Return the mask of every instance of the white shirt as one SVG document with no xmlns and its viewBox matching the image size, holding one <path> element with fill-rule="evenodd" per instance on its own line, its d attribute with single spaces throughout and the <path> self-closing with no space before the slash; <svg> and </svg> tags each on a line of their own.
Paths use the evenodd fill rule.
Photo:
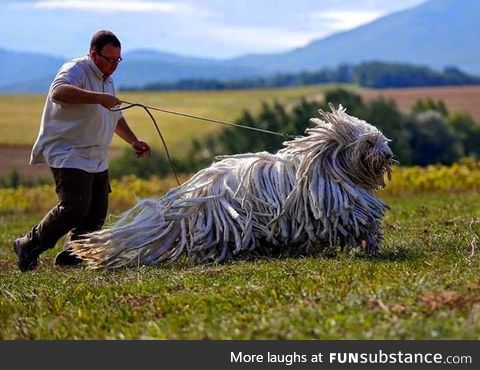
<svg viewBox="0 0 480 370">
<path fill-rule="evenodd" d="M 97 92 L 103 92 L 115 95 L 114 82 L 110 76 L 103 81 L 103 74 L 89 56 L 66 62 L 60 69 L 50 87 L 42 115 L 39 133 L 31 153 L 30 164 L 45 163 L 50 167 L 59 168 L 77 168 L 92 173 L 102 172 L 108 168 L 108 150 L 118 121 L 122 116 L 121 112 L 112 112 L 98 104 L 69 104 L 57 102 L 52 99 L 52 92 L 58 85 L 69 84 L 87 90 Z"/>
</svg>

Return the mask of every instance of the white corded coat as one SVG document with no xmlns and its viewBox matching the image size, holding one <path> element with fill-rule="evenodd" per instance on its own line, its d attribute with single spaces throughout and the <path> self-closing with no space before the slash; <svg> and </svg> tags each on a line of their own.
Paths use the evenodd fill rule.
<svg viewBox="0 0 480 370">
<path fill-rule="evenodd" d="M 376 252 L 382 240 L 381 220 L 388 206 L 374 196 L 374 190 L 385 186 L 384 175 L 391 176 L 391 165 L 395 162 L 387 140 L 380 131 L 370 124 L 347 114 L 341 105 L 337 111 L 331 106 L 332 113 L 320 111 L 323 119 L 311 119 L 314 127 L 306 130 L 306 135 L 284 143 L 285 148 L 274 154 L 264 152 L 218 157 L 218 161 L 197 173 L 182 185 L 173 189 L 161 198 L 140 200 L 131 210 L 124 213 L 116 223 L 106 229 L 86 235 L 84 239 L 72 242 L 71 246 L 77 255 L 84 259 L 91 268 L 106 267 L 110 268 L 143 264 L 148 265 L 175 260 L 185 253 L 197 262 L 220 262 L 230 257 L 266 247 L 279 250 L 292 248 L 303 253 L 329 246 L 340 245 L 345 248 L 363 246 L 369 254 Z"/>
</svg>

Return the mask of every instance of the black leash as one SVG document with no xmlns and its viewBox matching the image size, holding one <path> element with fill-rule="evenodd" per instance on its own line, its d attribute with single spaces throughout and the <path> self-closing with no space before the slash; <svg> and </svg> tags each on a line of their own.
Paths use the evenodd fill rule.
<svg viewBox="0 0 480 370">
<path fill-rule="evenodd" d="M 241 128 L 264 133 L 283 137 L 286 139 L 294 139 L 296 136 L 285 133 L 282 133 L 250 126 L 249 126 L 218 120 L 173 111 L 145 105 L 143 104 L 130 102 L 121 100 L 121 102 L 128 105 L 124 107 L 109 109 L 112 111 L 121 111 L 129 109 L 135 107 L 140 107 L 144 109 L 151 119 L 155 127 L 157 132 L 161 139 L 166 152 L 170 167 L 171 170 L 179 186 L 180 184 L 178 178 L 174 169 L 173 165 L 168 149 L 167 145 L 155 119 L 149 110 L 153 110 L 169 114 L 176 115 L 208 122 L 220 124 L 238 128 Z"/>
<path fill-rule="evenodd" d="M 125 103 L 129 104 L 129 106 L 111 109 L 109 110 L 114 111 L 121 111 L 126 110 L 132 108 L 136 106 L 143 108 L 149 116 L 154 124 L 154 125 L 159 136 L 160 137 L 166 153 L 170 168 L 175 178 L 178 185 L 180 186 L 180 182 L 175 171 L 170 155 L 167 145 L 162 134 L 154 117 L 149 110 L 153 108 L 142 105 L 142 104 L 122 102 Z"/>
</svg>

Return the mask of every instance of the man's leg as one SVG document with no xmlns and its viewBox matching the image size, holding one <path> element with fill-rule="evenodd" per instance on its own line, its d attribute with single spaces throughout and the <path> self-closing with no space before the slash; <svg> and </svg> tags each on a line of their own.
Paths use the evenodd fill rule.
<svg viewBox="0 0 480 370">
<path fill-rule="evenodd" d="M 93 181 L 93 175 L 79 169 L 61 169 L 51 168 L 56 186 L 56 191 L 59 198 L 58 204 L 46 214 L 39 224 L 32 228 L 30 232 L 23 237 L 15 240 L 14 247 L 19 259 L 18 264 L 20 270 L 25 271 L 32 270 L 37 266 L 39 255 L 46 250 L 54 247 L 58 240 L 66 234 L 79 223 L 82 223 L 88 212 L 89 205 L 91 200 L 91 184 Z"/>
<path fill-rule="evenodd" d="M 108 171 L 104 171 L 100 173 L 93 174 L 93 179 L 91 187 L 91 199 L 87 215 L 84 217 L 83 222 L 80 223 L 68 233 L 65 245 L 65 249 L 56 256 L 55 261 L 55 265 L 64 266 L 69 266 L 76 265 L 82 262 L 82 260 L 72 253 L 68 242 L 81 239 L 84 234 L 96 231 L 101 229 L 105 221 L 108 210 L 108 200 L 110 191 L 110 187 Z"/>
</svg>

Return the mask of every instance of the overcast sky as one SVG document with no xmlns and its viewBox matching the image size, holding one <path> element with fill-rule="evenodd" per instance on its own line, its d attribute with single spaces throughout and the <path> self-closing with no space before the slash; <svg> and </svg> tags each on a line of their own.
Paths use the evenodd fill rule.
<svg viewBox="0 0 480 370">
<path fill-rule="evenodd" d="M 3 0 L 0 9 L 0 48 L 39 52 L 67 57 L 81 56 L 87 53 L 91 36 L 97 29 L 110 29 L 120 37 L 124 51 L 142 48 L 149 48 L 186 55 L 214 58 L 227 58 L 249 53 L 266 53 L 282 51 L 304 46 L 313 40 L 325 37 L 336 32 L 353 28 L 387 14 L 418 5 L 426 0 L 334 0 L 194 0 L 166 1 L 142 0 Z"/>
</svg>

